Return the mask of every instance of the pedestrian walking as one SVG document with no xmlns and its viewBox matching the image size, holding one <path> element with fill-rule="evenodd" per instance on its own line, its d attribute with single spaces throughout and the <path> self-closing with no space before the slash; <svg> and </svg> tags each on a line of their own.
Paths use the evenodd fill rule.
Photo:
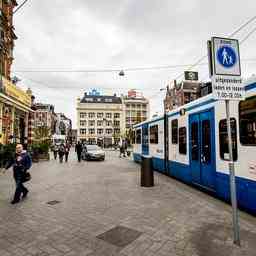
<svg viewBox="0 0 256 256">
<path fill-rule="evenodd" d="M 65 147 L 63 143 L 59 146 L 58 155 L 59 153 L 59 162 L 62 163 L 63 163 L 63 160 L 65 152 Z"/>
<path fill-rule="evenodd" d="M 78 163 L 79 162 L 81 162 L 81 157 L 82 149 L 83 151 L 82 145 L 80 141 L 79 140 L 75 147 L 75 151 L 77 154 Z"/>
<path fill-rule="evenodd" d="M 58 148 L 57 144 L 54 144 L 52 149 L 54 156 L 55 161 L 57 158 L 58 152 Z"/>
<path fill-rule="evenodd" d="M 122 155 L 125 157 L 126 157 L 125 154 L 125 146 L 123 140 L 120 140 L 119 145 L 120 151 L 120 155 L 119 156 L 121 159 Z"/>
<path fill-rule="evenodd" d="M 126 139 L 124 139 L 123 142 L 124 153 L 124 157 L 126 157 L 126 153 L 128 156 L 127 152 L 128 144 Z"/>
<path fill-rule="evenodd" d="M 70 149 L 70 146 L 67 142 L 65 145 L 65 162 L 68 162 L 68 158 Z"/>
<path fill-rule="evenodd" d="M 28 189 L 22 184 L 28 180 L 26 180 L 27 172 L 31 167 L 32 166 L 32 162 L 31 158 L 27 152 L 27 151 L 23 150 L 23 146 L 21 144 L 17 144 L 16 147 L 16 151 L 14 157 L 11 158 L 6 165 L 5 168 L 4 172 L 11 167 L 13 167 L 13 176 L 16 184 L 16 188 L 13 199 L 10 204 L 15 204 L 19 202 L 21 198 L 21 194 L 22 195 L 22 199 L 26 198 L 29 191 L 28 190 Z"/>
</svg>

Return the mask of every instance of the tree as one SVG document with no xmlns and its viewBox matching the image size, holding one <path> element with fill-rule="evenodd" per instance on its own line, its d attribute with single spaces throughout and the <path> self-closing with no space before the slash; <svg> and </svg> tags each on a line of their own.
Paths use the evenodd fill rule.
<svg viewBox="0 0 256 256">
<path fill-rule="evenodd" d="M 50 141 L 51 137 L 51 129 L 46 126 L 41 126 L 34 129 L 34 140 L 39 143 L 48 142 Z"/>
</svg>

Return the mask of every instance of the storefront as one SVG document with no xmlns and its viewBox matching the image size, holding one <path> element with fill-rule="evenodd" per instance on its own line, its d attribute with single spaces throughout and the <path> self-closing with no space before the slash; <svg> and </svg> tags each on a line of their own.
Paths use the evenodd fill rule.
<svg viewBox="0 0 256 256">
<path fill-rule="evenodd" d="M 3 85 L 0 91 L 0 143 L 4 144 L 13 143 L 27 143 L 28 137 L 29 115 L 32 112 L 31 107 L 31 95 L 26 93 L 11 82 L 4 78 L 2 78 Z"/>
</svg>

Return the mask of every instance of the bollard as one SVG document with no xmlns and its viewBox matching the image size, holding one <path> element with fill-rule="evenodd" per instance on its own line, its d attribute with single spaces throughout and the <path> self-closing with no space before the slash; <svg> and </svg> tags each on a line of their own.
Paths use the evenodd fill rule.
<svg viewBox="0 0 256 256">
<path fill-rule="evenodd" d="M 154 177 L 152 165 L 152 157 L 144 155 L 143 155 L 141 159 L 141 186 L 146 187 L 150 187 L 154 186 Z"/>
</svg>

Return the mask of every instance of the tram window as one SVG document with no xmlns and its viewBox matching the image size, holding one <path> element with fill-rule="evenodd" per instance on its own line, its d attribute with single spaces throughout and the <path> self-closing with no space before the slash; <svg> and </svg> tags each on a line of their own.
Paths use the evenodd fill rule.
<svg viewBox="0 0 256 256">
<path fill-rule="evenodd" d="M 203 162 L 206 163 L 210 163 L 211 161 L 211 131 L 210 120 L 203 120 L 202 123 L 202 150 Z"/>
<path fill-rule="evenodd" d="M 187 152 L 187 148 L 186 143 L 187 145 L 186 141 L 187 143 L 186 134 L 186 127 L 183 127 L 179 128 L 179 153 L 181 154 L 185 154 L 185 156 Z"/>
<path fill-rule="evenodd" d="M 151 126 L 150 129 L 150 143 L 153 144 L 158 144 L 158 125 L 153 125 L 155 126 Z"/>
<path fill-rule="evenodd" d="M 136 140 L 135 142 L 136 138 L 135 130 L 132 130 L 132 139 L 131 137 L 132 144 L 135 144 Z"/>
<path fill-rule="evenodd" d="M 198 130 L 198 122 L 194 122 L 193 124 L 192 122 L 191 129 L 191 154 L 192 160 L 197 161 L 199 160 L 199 147 Z"/>
<path fill-rule="evenodd" d="M 141 144 L 141 129 L 137 129 L 139 130 L 136 130 L 136 144 Z"/>
<path fill-rule="evenodd" d="M 242 145 L 251 146 L 256 146 L 256 96 L 246 99 L 245 101 L 241 101 L 239 104 L 239 113 L 240 133 L 240 141 Z"/>
<path fill-rule="evenodd" d="M 142 128 L 142 144 L 144 145 L 148 145 L 149 141 L 148 134 L 148 128 L 144 127 L 146 128 Z"/>
<path fill-rule="evenodd" d="M 226 119 L 224 119 L 219 122 L 219 139 L 220 151 L 220 155 L 221 159 L 225 160 L 229 160 L 229 152 L 228 141 L 227 124 Z M 235 118 L 231 118 L 231 126 L 232 142 L 233 156 L 233 160 L 236 161 L 238 157 L 237 148 L 237 137 L 236 120 Z"/>
<path fill-rule="evenodd" d="M 176 119 L 172 120 L 171 124 L 172 130 L 172 144 L 178 144 L 178 121 L 179 120 Z"/>
</svg>

